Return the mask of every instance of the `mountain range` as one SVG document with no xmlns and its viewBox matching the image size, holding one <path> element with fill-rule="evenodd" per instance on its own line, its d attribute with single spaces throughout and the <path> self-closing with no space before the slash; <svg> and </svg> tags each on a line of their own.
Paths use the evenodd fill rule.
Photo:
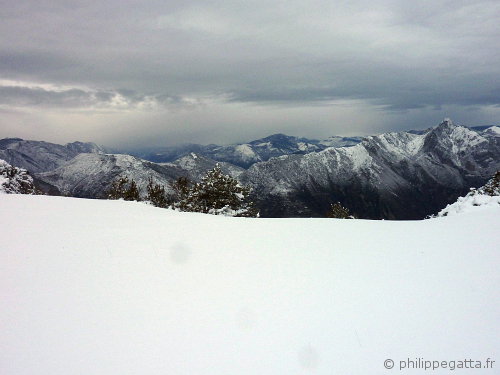
<svg viewBox="0 0 500 375">
<path fill-rule="evenodd" d="M 14 166 L 27 169 L 34 177 L 39 188 L 49 193 L 89 198 L 104 198 L 112 182 L 121 175 L 133 178 L 144 193 L 149 178 L 165 186 L 167 193 L 172 193 L 171 184 L 182 175 L 197 181 L 218 162 L 223 171 L 253 188 L 252 196 L 264 217 L 301 217 L 306 216 L 323 217 L 331 204 L 339 201 L 357 217 L 377 219 L 418 219 L 437 212 L 473 187 L 482 186 L 500 167 L 500 128 L 495 126 L 471 128 L 455 125 L 448 119 L 435 127 L 422 131 L 389 133 L 361 138 L 334 137 L 321 141 L 277 134 L 247 143 L 226 146 L 210 145 L 191 145 L 136 151 L 132 155 L 112 153 L 109 149 L 90 143 L 75 142 L 64 145 L 11 138 L 0 140 L 0 158 Z"/>
<path fill-rule="evenodd" d="M 283 134 L 276 134 L 247 143 L 243 143 L 223 146 L 211 144 L 210 145 L 188 144 L 162 148 L 158 148 L 132 151 L 124 150 L 123 152 L 136 156 L 143 159 L 155 162 L 172 162 L 181 157 L 194 153 L 217 161 L 230 163 L 243 168 L 247 168 L 255 163 L 269 160 L 270 158 L 284 155 L 295 154 L 304 154 L 321 151 L 329 147 L 346 147 L 355 145 L 361 141 L 363 137 L 345 137 L 333 136 L 323 140 L 317 140 L 290 136 Z"/>
<path fill-rule="evenodd" d="M 492 127 L 479 131 L 455 125 L 449 119 L 419 135 L 407 132 L 389 133 L 367 137 L 357 145 L 346 148 L 329 148 L 320 152 L 303 155 L 288 155 L 272 159 L 265 163 L 253 164 L 240 178 L 240 182 L 254 187 L 254 195 L 263 216 L 324 216 L 332 202 L 339 201 L 358 217 L 366 218 L 407 219 L 419 219 L 436 212 L 468 191 L 470 187 L 482 186 L 500 167 L 500 127 Z"/>
</svg>

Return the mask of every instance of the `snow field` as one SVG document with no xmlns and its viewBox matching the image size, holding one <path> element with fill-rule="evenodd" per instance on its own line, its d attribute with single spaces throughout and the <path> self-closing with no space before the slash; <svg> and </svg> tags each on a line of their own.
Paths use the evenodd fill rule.
<svg viewBox="0 0 500 375">
<path fill-rule="evenodd" d="M 383 365 L 388 357 L 396 361 L 420 357 L 440 360 L 491 359 L 499 361 L 500 266 L 498 221 L 500 210 L 493 206 L 455 216 L 409 222 L 321 219 L 259 219 L 231 218 L 169 211 L 134 202 L 89 200 L 46 196 L 0 195 L 0 327 L 0 373 L 10 375 L 102 374 L 237 375 L 318 374 L 383 374 L 393 372 L 416 374 L 424 370 L 386 370 Z M 496 374 L 499 367 L 494 370 L 456 370 L 463 374 Z M 449 374 L 450 370 L 436 370 L 433 374 Z"/>
</svg>

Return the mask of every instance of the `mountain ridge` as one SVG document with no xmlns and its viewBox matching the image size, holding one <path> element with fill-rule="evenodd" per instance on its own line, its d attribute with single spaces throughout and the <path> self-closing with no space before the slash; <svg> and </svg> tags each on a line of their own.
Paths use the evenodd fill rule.
<svg viewBox="0 0 500 375">
<path fill-rule="evenodd" d="M 181 157 L 194 153 L 222 162 L 227 162 L 243 168 L 247 168 L 257 162 L 266 161 L 273 157 L 297 153 L 302 154 L 320 151 L 328 147 L 333 147 L 352 146 L 360 141 L 362 137 L 345 137 L 333 136 L 323 140 L 310 139 L 302 137 L 290 136 L 281 133 L 277 133 L 265 137 L 244 143 L 238 143 L 227 145 L 221 145 L 211 144 L 207 145 L 195 144 L 190 144 L 139 151 L 129 152 L 133 155 L 150 161 L 159 162 L 171 162 Z"/>
<path fill-rule="evenodd" d="M 328 210 L 329 204 L 339 201 L 360 217 L 370 218 L 405 219 L 417 219 L 436 212 L 444 203 L 448 204 L 473 186 L 481 186 L 500 166 L 500 138 L 494 134 L 480 133 L 454 124 L 450 121 L 445 121 L 430 131 L 422 135 L 405 132 L 383 134 L 364 138 L 362 142 L 349 148 L 329 148 L 319 152 L 302 155 L 288 155 L 255 164 L 240 176 L 240 180 L 254 188 L 254 197 L 263 209 L 261 215 L 274 217 L 289 216 L 320 216 Z"/>
<path fill-rule="evenodd" d="M 125 176 L 135 179 L 144 194 L 148 178 L 165 186 L 167 193 L 171 192 L 173 182 L 181 176 L 197 181 L 218 162 L 225 173 L 252 187 L 254 191 L 253 196 L 264 217 L 323 216 L 331 203 L 338 201 L 362 218 L 411 219 L 422 218 L 439 210 L 473 187 L 481 186 L 500 166 L 500 127 L 493 126 L 480 130 L 455 125 L 447 119 L 437 126 L 422 132 L 393 132 L 351 140 L 342 140 L 358 143 L 337 147 L 318 146 L 320 141 L 309 142 L 304 138 L 276 134 L 244 144 L 225 146 L 209 145 L 212 157 L 199 153 L 183 151 L 183 155 L 170 162 L 156 163 L 130 155 L 105 153 L 108 149 L 90 143 L 76 142 L 60 145 L 39 141 L 25 141 L 19 138 L 0 139 L 0 158 L 15 166 L 27 169 L 33 176 L 40 189 L 53 194 L 61 194 L 89 198 L 104 198 L 114 178 Z M 247 157 L 247 168 L 227 160 L 240 161 Z M 334 142 L 340 137 L 329 137 Z"/>
</svg>

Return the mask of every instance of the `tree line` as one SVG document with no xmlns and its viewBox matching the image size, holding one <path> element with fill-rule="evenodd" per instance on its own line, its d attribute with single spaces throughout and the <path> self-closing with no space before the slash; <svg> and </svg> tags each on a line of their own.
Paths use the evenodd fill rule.
<svg viewBox="0 0 500 375">
<path fill-rule="evenodd" d="M 200 182 L 196 183 L 185 177 L 178 178 L 173 185 L 173 193 L 167 194 L 165 187 L 154 182 L 152 178 L 149 178 L 145 200 L 157 207 L 168 208 L 188 212 L 198 212 L 207 214 L 244 217 L 259 217 L 259 212 L 254 203 L 250 199 L 251 188 L 239 184 L 237 180 L 223 173 L 218 163 L 213 169 L 209 170 Z M 132 201 L 141 201 L 141 194 L 135 181 L 126 177 L 121 177 L 114 181 L 108 193 L 108 199 L 122 199 Z M 340 202 L 332 203 L 325 216 L 331 218 L 351 219 L 355 218 L 346 207 L 342 206 Z"/>
<path fill-rule="evenodd" d="M 244 217 L 258 217 L 259 212 L 249 197 L 251 188 L 240 185 L 237 180 L 223 173 L 218 163 L 213 169 L 209 170 L 200 182 L 196 183 L 185 177 L 180 177 L 173 185 L 173 193 L 167 194 L 165 187 L 154 182 L 152 178 L 149 178 L 145 200 L 157 207 L 174 209 L 187 212 L 196 212 L 217 215 Z M 135 181 L 126 177 L 121 177 L 114 181 L 107 195 L 109 199 L 122 199 L 132 201 L 141 201 L 141 194 Z"/>
</svg>

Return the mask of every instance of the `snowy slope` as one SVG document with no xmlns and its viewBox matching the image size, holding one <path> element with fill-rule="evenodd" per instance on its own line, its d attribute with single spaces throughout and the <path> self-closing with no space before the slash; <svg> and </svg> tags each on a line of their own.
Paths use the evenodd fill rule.
<svg viewBox="0 0 500 375">
<path fill-rule="evenodd" d="M 483 134 L 498 137 L 500 137 L 500 127 L 498 126 L 492 126 L 484 130 Z"/>
<path fill-rule="evenodd" d="M 475 212 L 481 210 L 490 210 L 493 208 L 500 209 L 500 171 L 498 171 L 492 179 L 487 182 L 484 186 L 477 189 L 472 189 L 468 194 L 463 197 L 459 197 L 457 201 L 448 205 L 436 215 L 440 217 L 455 215 L 473 211 Z"/>
<path fill-rule="evenodd" d="M 471 211 L 486 210 L 490 210 L 492 206 L 500 210 L 500 196 L 493 196 L 477 194 L 470 194 L 458 198 L 457 202 L 450 204 L 438 213 L 438 216 L 448 216 L 460 214 Z"/>
<path fill-rule="evenodd" d="M 158 165 L 129 155 L 115 154 L 84 153 L 77 156 L 62 166 L 52 171 L 36 174 L 37 178 L 58 188 L 62 194 L 79 197 L 90 198 L 104 198 L 113 181 L 121 177 L 127 177 L 136 181 L 143 197 L 147 194 L 148 179 L 152 178 L 155 183 L 165 186 L 167 193 L 171 192 L 171 184 L 179 177 L 186 173 L 177 166 L 169 165 Z"/>
<path fill-rule="evenodd" d="M 5 160 L 14 166 L 27 169 L 31 174 L 48 171 L 58 168 L 77 155 L 81 153 L 103 153 L 105 149 L 93 143 L 76 142 L 63 145 L 40 141 L 25 140 L 18 138 L 8 138 L 0 140 L 0 159 Z"/>
<path fill-rule="evenodd" d="M 191 153 L 176 160 L 172 163 L 160 163 L 160 165 L 167 166 L 171 165 L 176 166 L 187 172 L 189 178 L 194 181 L 199 181 L 211 169 L 218 163 L 224 173 L 235 178 L 239 176 L 244 170 L 244 169 L 235 165 L 225 162 L 218 162 L 214 160 L 195 153 Z"/>
<path fill-rule="evenodd" d="M 424 370 L 399 371 L 399 361 L 418 358 L 441 361 L 496 360 L 495 369 L 456 369 L 457 374 L 498 374 L 500 351 L 500 294 L 498 208 L 417 222 L 401 222 L 322 219 L 237 219 L 168 211 L 134 202 L 89 200 L 42 196 L 0 195 L 0 227 L 3 235 L 0 250 L 0 325 L 0 373 L 10 375 L 137 375 L 224 375 L 337 374 L 364 375 L 391 373 L 382 366 L 387 358 L 396 361 L 392 373 L 421 374 Z M 431 371 L 435 374 L 451 374 L 449 369 Z"/>
</svg>

